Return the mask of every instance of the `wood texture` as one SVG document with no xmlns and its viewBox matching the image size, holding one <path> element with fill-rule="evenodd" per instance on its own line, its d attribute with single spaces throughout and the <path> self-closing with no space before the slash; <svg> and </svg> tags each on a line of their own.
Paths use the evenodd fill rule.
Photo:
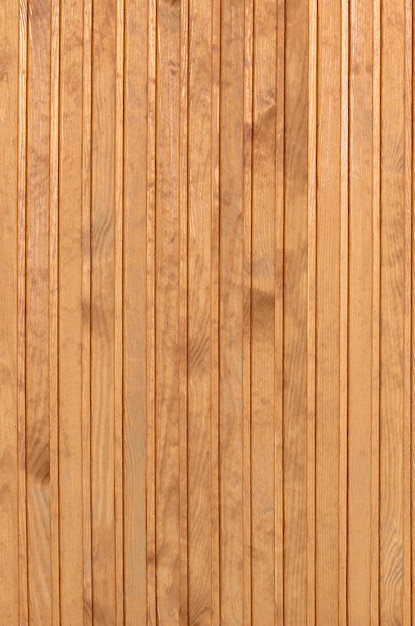
<svg viewBox="0 0 415 626">
<path fill-rule="evenodd" d="M 0 329 L 0 624 L 46 626 L 143 625 L 408 626 L 415 622 L 414 563 L 415 527 L 413 514 L 415 441 L 411 418 L 414 403 L 413 130 L 413 3 L 409 0 L 25 0 L 3 0 L 0 17 L 0 285 L 3 290 Z"/>
</svg>

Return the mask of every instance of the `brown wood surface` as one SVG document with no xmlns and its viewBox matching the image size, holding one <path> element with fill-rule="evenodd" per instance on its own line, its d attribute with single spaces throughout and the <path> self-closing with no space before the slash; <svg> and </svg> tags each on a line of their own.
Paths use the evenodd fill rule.
<svg viewBox="0 0 415 626">
<path fill-rule="evenodd" d="M 409 626 L 415 622 L 414 434 L 412 420 L 414 379 L 413 156 L 413 2 L 406 0 L 3 0 L 0 12 L 0 360 L 0 626 L 129 626 L 212 625 L 235 626 Z"/>
</svg>

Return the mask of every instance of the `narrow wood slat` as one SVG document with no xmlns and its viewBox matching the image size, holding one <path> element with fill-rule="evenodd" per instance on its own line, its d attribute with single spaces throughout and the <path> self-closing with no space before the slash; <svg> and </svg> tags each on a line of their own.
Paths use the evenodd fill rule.
<svg viewBox="0 0 415 626">
<path fill-rule="evenodd" d="M 92 166 L 91 154 L 92 122 L 92 0 L 83 0 L 82 46 L 82 152 L 81 243 L 82 249 L 81 262 L 81 405 L 82 467 L 82 527 L 83 563 L 82 573 L 83 577 L 83 626 L 91 626 L 92 622 L 92 521 L 91 498 L 91 194 L 92 188 L 91 184 Z"/>
<path fill-rule="evenodd" d="M 317 183 L 317 48 L 318 44 L 317 1 L 313 0 L 309 4 L 308 24 L 309 28 L 308 73 L 308 189 L 307 206 L 308 210 L 307 235 L 307 446 L 307 597 L 307 626 L 314 626 L 316 618 L 316 572 L 315 568 L 316 558 L 316 319 L 317 241 L 316 237 Z"/>
<path fill-rule="evenodd" d="M 158 620 L 162 623 L 179 622 L 180 572 L 180 448 L 179 435 L 180 399 L 179 395 L 180 383 L 179 360 L 180 339 L 179 335 L 180 297 L 178 285 L 180 280 L 179 204 L 180 114 L 180 3 L 159 2 L 157 10 L 156 155 L 156 285 L 155 290 L 156 314 L 155 342 L 156 410 L 156 534 L 157 555 L 156 568 Z"/>
<path fill-rule="evenodd" d="M 253 96 L 252 92 L 253 80 L 253 3 L 248 0 L 244 1 L 244 60 L 243 77 L 244 83 L 243 106 L 243 264 L 243 323 L 242 392 L 243 410 L 242 423 L 243 507 L 243 622 L 244 626 L 251 624 L 252 616 L 252 514 L 251 449 L 251 300 L 252 274 L 252 150 L 253 128 Z"/>
<path fill-rule="evenodd" d="M 146 299 L 143 295 L 146 291 L 146 205 L 147 183 L 146 179 L 147 157 L 147 25 L 148 12 L 147 0 L 128 0 L 125 4 L 125 61 L 124 78 L 125 84 L 124 107 L 124 237 L 123 344 L 123 387 L 124 415 L 123 419 L 124 475 L 124 585 L 125 625 L 130 626 L 145 626 L 146 620 L 146 487 Z"/>
<path fill-rule="evenodd" d="M 218 79 L 216 62 L 212 59 L 213 47 L 220 45 L 216 30 L 217 1 L 212 5 L 204 0 L 195 0 L 189 4 L 189 34 L 188 175 L 188 414 L 188 597 L 188 623 L 217 623 L 219 618 L 217 600 L 219 572 L 218 567 L 218 540 L 217 459 L 217 337 L 218 319 L 217 315 L 218 261 L 217 254 L 218 220 L 216 198 L 218 181 L 216 136 L 219 120 L 216 116 L 217 96 L 213 82 Z"/>
<path fill-rule="evenodd" d="M 413 208 L 412 197 L 413 175 L 413 161 L 412 157 L 413 143 L 413 115 L 412 111 L 413 91 L 413 3 L 406 0 L 404 11 L 404 37 L 405 41 L 404 54 L 404 201 L 404 371 L 404 405 L 403 428 L 403 517 L 403 621 L 404 626 L 409 626 L 413 619 L 412 600 L 411 596 L 413 583 L 412 568 L 412 534 L 411 530 L 412 516 L 411 473 L 411 441 L 412 419 L 411 382 L 412 343 L 412 333 L 411 310 L 413 305 L 411 280 L 412 266 L 412 216 Z"/>
<path fill-rule="evenodd" d="M 294 626 L 307 623 L 308 530 L 307 521 L 307 447 L 308 421 L 307 417 L 308 351 L 307 327 L 308 319 L 308 151 L 305 147 L 308 143 L 309 71 L 309 3 L 303 0 L 286 3 L 285 57 L 285 172 L 284 271 L 284 531 L 284 626 Z"/>
<path fill-rule="evenodd" d="M 146 276 L 146 306 L 147 312 L 146 335 L 146 427 L 147 431 L 146 460 L 146 504 L 147 538 L 147 621 L 150 626 L 155 626 L 157 622 L 156 558 L 155 460 L 155 446 L 156 442 L 155 419 L 155 245 L 155 226 L 156 143 L 156 45 L 157 5 L 156 0 L 150 0 L 148 7 L 148 62 L 147 69 L 148 89 L 147 112 L 147 169 L 146 240 L 147 269 Z"/>
<path fill-rule="evenodd" d="M 50 88 L 51 92 L 50 107 L 49 180 L 49 338 L 49 406 L 50 450 L 50 533 L 51 567 L 52 624 L 56 625 L 60 623 L 60 566 L 59 515 L 59 403 L 58 399 L 59 357 L 59 324 L 58 320 L 59 310 L 59 245 L 58 236 L 59 224 L 58 220 L 59 200 L 59 91 L 60 69 L 60 8 L 58 0 L 52 0 L 51 7 Z"/>
<path fill-rule="evenodd" d="M 220 83 L 221 71 L 220 65 L 221 47 L 221 0 L 212 0 L 211 13 L 211 167 L 210 177 L 211 189 L 211 334 L 210 358 L 211 378 L 210 384 L 211 456 L 210 460 L 211 470 L 211 622 L 212 626 L 218 626 L 221 621 L 220 591 L 221 587 L 220 573 L 220 489 L 219 482 L 220 478 L 219 457 L 219 421 L 220 415 L 219 382 L 220 370 L 219 366 L 220 350 L 219 342 L 220 308 L 220 186 L 221 182 L 220 161 L 220 135 L 221 95 Z"/>
<path fill-rule="evenodd" d="M 372 217 L 373 172 L 372 165 L 373 143 L 373 5 L 359 0 L 350 4 L 350 31 L 349 48 L 350 52 L 349 169 L 349 343 L 348 398 L 349 408 L 348 431 L 349 460 L 348 485 L 348 584 L 347 592 L 348 616 L 350 623 L 370 623 L 371 603 L 371 460 L 372 368 L 372 267 L 373 249 L 372 244 L 373 226 Z"/>
<path fill-rule="evenodd" d="M 0 287 L 5 299 L 0 312 L 0 395 L 1 399 L 0 416 L 1 429 L 0 452 L 0 491 L 1 495 L 0 526 L 0 615 L 3 622 L 11 625 L 17 625 L 19 618 L 19 530 L 18 526 L 19 478 L 18 432 L 16 426 L 18 419 L 18 396 L 19 356 L 18 352 L 19 330 L 19 317 L 18 302 L 19 280 L 18 273 L 19 237 L 19 147 L 18 132 L 20 111 L 18 106 L 19 88 L 19 6 L 15 1 L 3 3 L 0 19 L 0 57 L 2 61 L 2 70 L 0 80 L 0 157 L 2 165 L 0 176 Z"/>
<path fill-rule="evenodd" d="M 82 459 L 82 216 L 82 81 L 73 86 L 71 79 L 74 72 L 82 72 L 82 39 L 78 33 L 83 31 L 83 5 L 76 0 L 72 0 L 60 7 L 59 60 L 59 74 L 58 78 L 59 86 L 58 144 L 55 136 L 55 147 L 58 151 L 59 161 L 59 183 L 56 198 L 58 213 L 57 243 L 58 321 L 58 396 L 57 400 L 59 435 L 58 442 L 59 497 L 59 554 L 60 618 L 62 624 L 83 623 L 83 518 L 81 493 L 83 488 Z"/>
<path fill-rule="evenodd" d="M 379 268 L 380 292 L 380 377 L 380 523 L 379 528 L 380 548 L 379 621 L 385 623 L 399 622 L 408 625 L 409 595 L 407 585 L 409 584 L 405 535 L 407 524 L 406 494 L 408 485 L 405 458 L 409 436 L 408 427 L 407 370 L 408 362 L 408 306 L 407 277 L 409 272 L 407 249 L 408 206 L 406 202 L 407 149 L 405 135 L 406 68 L 405 63 L 405 2 L 396 3 L 385 0 L 381 1 L 380 101 L 380 143 L 381 147 L 380 178 L 381 219 L 379 235 L 381 243 Z"/>
<path fill-rule="evenodd" d="M 188 314 L 188 198 L 188 115 L 189 51 L 189 4 L 188 0 L 183 0 L 181 4 L 180 29 L 180 86 L 179 173 L 179 299 L 179 443 L 179 500 L 179 524 L 180 542 L 179 549 L 180 571 L 180 591 L 179 604 L 181 625 L 188 625 L 188 488 L 187 471 L 188 425 Z"/>
<path fill-rule="evenodd" d="M 219 462 L 220 484 L 220 572 L 221 618 L 224 623 L 243 623 L 243 590 L 244 556 L 243 519 L 243 348 L 244 317 L 243 288 L 244 271 L 243 267 L 244 191 L 244 108 L 240 106 L 244 96 L 244 4 L 237 0 L 226 7 L 222 6 L 221 24 L 220 113 L 220 280 L 220 333 L 219 356 L 220 378 L 220 449 Z"/>
<path fill-rule="evenodd" d="M 344 468 L 340 469 L 341 439 L 341 383 L 341 341 L 348 338 L 341 338 L 341 290 L 342 254 L 347 258 L 347 248 L 341 251 L 342 205 L 342 176 L 347 181 L 347 174 L 342 167 L 342 132 L 342 63 L 342 3 L 330 2 L 318 6 L 317 61 L 317 150 L 316 266 L 316 361 L 315 365 L 316 387 L 316 451 L 315 455 L 316 485 L 316 623 L 339 624 L 339 588 L 340 576 L 333 576 L 331 572 L 338 572 L 341 565 L 339 558 L 341 535 L 341 493 Z M 346 205 L 346 225 L 347 229 L 347 209 Z"/>
<path fill-rule="evenodd" d="M 274 623 L 282 625 L 284 617 L 284 465 L 284 448 L 283 444 L 284 432 L 284 237 L 285 203 L 284 182 L 285 168 L 285 0 L 279 0 L 277 4 L 277 40 L 276 63 L 276 205 L 275 232 L 275 344 L 274 353 L 275 393 L 275 545 L 274 567 L 275 571 L 275 618 Z"/>
<path fill-rule="evenodd" d="M 57 584 L 52 579 L 51 546 L 51 492 L 55 476 L 51 477 L 50 434 L 50 387 L 49 368 L 53 363 L 49 345 L 50 333 L 52 333 L 49 305 L 50 290 L 49 283 L 49 211 L 50 177 L 51 83 L 50 69 L 51 53 L 51 1 L 42 0 L 36 3 L 30 2 L 28 6 L 27 157 L 26 288 L 26 411 L 27 497 L 28 584 L 29 623 L 52 623 L 52 585 Z"/>
<path fill-rule="evenodd" d="M 276 47 L 273 37 L 277 24 L 277 7 L 275 2 L 253 3 L 253 73 L 252 80 L 253 98 L 252 121 L 253 125 L 252 148 L 252 184 L 251 299 L 251 486 L 252 510 L 251 514 L 252 540 L 252 624 L 275 623 L 275 575 L 273 546 L 275 539 L 275 364 L 274 356 L 275 342 L 275 275 L 276 267 L 275 244 L 276 154 Z"/>
<path fill-rule="evenodd" d="M 93 3 L 92 43 L 92 127 L 91 234 L 91 491 L 92 513 L 92 572 L 93 624 L 116 624 L 116 592 L 115 501 L 115 324 L 115 173 L 116 73 L 116 33 L 117 27 L 116 0 L 110 0 L 104 3 Z"/>
<path fill-rule="evenodd" d="M 349 16 L 349 0 L 342 0 L 341 9 L 341 123 L 340 154 L 341 162 L 340 175 L 341 179 L 340 186 L 340 280 L 339 347 L 339 538 L 338 595 L 339 616 L 338 620 L 339 626 L 347 626 L 347 597 L 348 529 L 348 352 L 348 341 L 349 296 L 348 289 L 349 255 Z"/>
<path fill-rule="evenodd" d="M 380 135 L 381 61 L 381 0 L 374 0 L 373 5 L 373 120 L 372 133 L 373 137 L 372 160 L 372 209 L 373 213 L 372 238 L 372 270 L 373 280 L 372 287 L 373 291 L 372 300 L 372 369 L 371 382 L 372 388 L 371 439 L 372 443 L 371 472 L 371 550 L 370 554 L 371 564 L 370 578 L 371 598 L 371 624 L 379 624 L 379 564 L 380 482 L 380 346 L 380 247 L 381 242 L 380 229 L 381 220 L 380 213 L 381 190 L 380 185 L 380 157 L 381 139 Z"/>
<path fill-rule="evenodd" d="M 18 569 L 19 573 L 18 590 L 19 605 L 18 610 L 19 623 L 23 626 L 28 625 L 28 567 L 27 520 L 26 431 L 26 278 L 26 213 L 27 191 L 27 80 L 28 58 L 28 9 L 27 0 L 22 0 L 19 5 L 18 69 L 19 73 L 18 90 L 18 135 L 17 226 L 17 272 L 17 399 L 17 442 L 18 464 L 18 532 L 19 536 Z"/>
<path fill-rule="evenodd" d="M 115 615 L 117 626 L 124 625 L 124 541 L 123 524 L 124 502 L 123 459 L 123 425 L 124 421 L 123 372 L 123 330 L 124 316 L 123 312 L 124 270 L 123 264 L 124 254 L 124 78 L 124 19 L 125 15 L 124 0 L 117 0 L 116 9 L 116 34 L 115 53 L 116 57 L 115 108 L 115 160 L 114 177 L 115 181 L 114 198 L 115 209 L 114 262 L 114 281 L 115 285 L 114 294 L 114 340 L 115 344 L 114 353 L 114 463 L 115 533 L 115 600 L 116 604 Z"/>
</svg>

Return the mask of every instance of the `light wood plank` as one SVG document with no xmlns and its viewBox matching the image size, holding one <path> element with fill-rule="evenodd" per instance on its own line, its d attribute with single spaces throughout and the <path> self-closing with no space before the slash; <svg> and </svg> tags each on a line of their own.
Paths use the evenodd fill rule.
<svg viewBox="0 0 415 626">
<path fill-rule="evenodd" d="M 19 485 L 18 432 L 16 428 L 18 417 L 18 314 L 18 250 L 19 224 L 18 198 L 19 152 L 18 130 L 19 120 L 18 94 L 19 84 L 19 8 L 14 1 L 6 1 L 3 6 L 0 16 L 0 56 L 2 63 L 0 78 L 0 157 L 2 165 L 0 176 L 0 264 L 1 268 L 0 287 L 5 299 L 0 314 L 0 395 L 1 399 L 0 420 L 1 425 L 0 452 L 0 490 L 1 496 L 0 525 L 0 621 L 11 626 L 17 624 L 19 619 L 19 529 L 18 525 Z"/>
<path fill-rule="evenodd" d="M 244 1 L 244 70 L 243 77 L 244 83 L 243 106 L 243 210 L 243 338 L 242 374 L 243 412 L 242 453 L 243 475 L 243 626 L 251 625 L 252 611 L 252 517 L 251 462 L 251 320 L 252 256 L 252 149 L 253 127 L 253 96 L 252 92 L 253 78 L 253 4 L 248 0 Z"/>
<path fill-rule="evenodd" d="M 406 589 L 404 577 L 407 573 L 404 537 L 406 523 L 405 482 L 406 471 L 404 465 L 407 431 L 406 425 L 407 415 L 405 394 L 407 349 L 404 342 L 408 338 L 406 329 L 407 301 L 405 280 L 407 274 L 406 245 L 407 211 L 406 206 L 405 171 L 407 167 L 405 155 L 405 98 L 401 96 L 405 91 L 405 3 L 382 0 L 381 5 L 381 37 L 382 41 L 381 60 L 381 203 L 380 307 L 381 311 L 380 329 L 381 335 L 380 360 L 381 376 L 380 403 L 380 620 L 384 623 L 398 622 L 408 624 L 409 596 Z"/>
<path fill-rule="evenodd" d="M 17 433 L 18 471 L 18 521 L 19 545 L 18 559 L 19 579 L 19 601 L 18 614 L 19 622 L 24 626 L 28 625 L 28 564 L 27 559 L 28 553 L 27 530 L 27 498 L 26 409 L 26 220 L 27 192 L 27 111 L 28 29 L 28 8 L 27 1 L 25 0 L 19 4 L 19 34 L 18 43 L 19 47 L 18 66 L 19 73 L 18 94 L 18 137 L 17 190 L 18 194 L 17 215 L 18 222 L 17 245 L 17 268 L 18 272 L 17 281 L 17 377 Z"/>
<path fill-rule="evenodd" d="M 308 83 L 309 61 L 309 3 L 302 1 L 289 1 L 286 5 L 285 130 L 285 215 L 284 264 L 284 525 L 284 590 L 284 624 L 292 626 L 307 622 L 307 302 L 308 296 L 307 279 L 308 247 L 307 243 L 308 221 L 307 215 L 308 171 L 308 134 L 307 113 L 309 104 Z"/>
<path fill-rule="evenodd" d="M 179 260 L 179 170 L 180 34 L 180 4 L 160 0 L 157 7 L 156 154 L 156 293 L 155 377 L 157 382 L 156 395 L 156 538 L 157 551 L 156 570 L 158 619 L 163 624 L 179 621 L 180 573 L 180 559 L 179 418 Z"/>
<path fill-rule="evenodd" d="M 49 0 L 28 3 L 28 83 L 27 104 L 28 110 L 27 133 L 27 212 L 26 235 L 27 246 L 26 285 L 26 410 L 27 494 L 29 617 L 30 623 L 52 624 L 51 502 L 50 428 L 51 424 L 49 385 L 49 334 L 50 330 L 49 309 L 49 195 L 50 174 L 49 151 L 51 113 L 51 81 L 50 70 L 51 48 L 51 4 Z"/>
<path fill-rule="evenodd" d="M 340 352 L 342 339 L 340 335 L 340 278 L 342 254 L 347 258 L 347 247 L 341 251 L 342 210 L 341 201 L 342 170 L 341 157 L 342 137 L 341 101 L 342 23 L 341 3 L 333 2 L 319 4 L 318 23 L 318 87 L 317 176 L 317 204 L 316 227 L 317 258 L 316 263 L 316 449 L 315 455 L 316 471 L 316 624 L 339 624 L 339 577 L 331 574 L 339 570 L 339 532 L 340 528 L 339 489 L 341 480 L 339 459 L 340 451 L 340 436 L 344 436 L 339 427 L 341 394 L 340 389 Z"/>
<path fill-rule="evenodd" d="M 372 372 L 372 199 L 372 155 L 373 37 L 373 8 L 371 4 L 358 0 L 350 5 L 350 128 L 349 145 L 350 155 L 349 184 L 350 215 L 349 230 L 349 376 L 349 458 L 348 515 L 349 531 L 348 572 L 348 618 L 351 623 L 370 623 L 371 605 L 371 438 L 372 390 L 371 382 Z"/>
<path fill-rule="evenodd" d="M 213 5 L 205 0 L 192 0 L 189 4 L 189 62 L 188 209 L 188 391 L 188 558 L 189 578 L 188 582 L 189 622 L 197 624 L 218 624 L 218 590 L 219 578 L 217 543 L 218 538 L 217 464 L 217 322 L 217 290 L 218 286 L 217 257 L 218 216 L 217 198 L 219 177 L 216 133 L 218 129 L 217 104 L 216 98 L 218 86 L 214 87 L 213 82 L 218 80 L 216 61 L 211 58 L 219 41 L 215 31 L 218 3 Z"/>
<path fill-rule="evenodd" d="M 129 626 L 144 626 L 146 622 L 146 517 L 145 513 L 146 447 L 146 300 L 143 296 L 146 289 L 146 206 L 147 96 L 146 90 L 147 74 L 147 18 L 148 12 L 146 0 L 139 3 L 128 0 L 125 7 L 125 102 L 124 125 L 125 148 L 124 235 L 124 299 L 123 304 L 124 326 L 123 333 L 124 355 L 124 429 L 123 433 L 124 463 L 124 573 L 125 623 Z"/>
<path fill-rule="evenodd" d="M 275 233 L 276 163 L 276 45 L 271 35 L 276 29 L 276 5 L 273 1 L 254 5 L 253 46 L 253 135 L 252 158 L 252 208 L 251 361 L 251 463 L 252 517 L 252 624 L 274 624 L 275 591 L 274 552 L 270 549 L 275 539 L 275 432 L 274 363 L 275 319 Z"/>
<path fill-rule="evenodd" d="M 59 319 L 59 500 L 60 550 L 61 624 L 83 623 L 83 535 L 82 468 L 82 182 L 83 178 L 82 165 L 82 84 L 74 79 L 82 70 L 83 7 L 75 0 L 61 6 L 59 149 L 59 247 L 58 251 Z"/>
<path fill-rule="evenodd" d="M 92 0 L 84 0 L 82 32 L 83 42 L 82 59 L 82 154 L 81 243 L 82 247 L 81 262 L 81 307 L 81 393 L 82 451 L 82 528 L 83 550 L 83 625 L 88 626 L 92 625 L 92 527 L 91 492 L 91 174 L 92 161 L 91 156 L 92 118 Z"/>
<path fill-rule="evenodd" d="M 92 162 L 91 247 L 91 469 L 93 624 L 116 624 L 115 515 L 114 487 L 115 483 L 114 461 L 115 447 L 115 381 L 114 377 L 115 341 L 114 317 L 115 311 L 115 158 L 116 20 L 116 0 L 93 3 L 92 66 Z"/>
<path fill-rule="evenodd" d="M 156 0 L 150 0 L 148 7 L 148 42 L 147 73 L 148 87 L 147 110 L 147 161 L 146 184 L 147 188 L 146 203 L 146 364 L 146 521 L 147 534 L 146 539 L 146 550 L 147 572 L 146 582 L 147 592 L 147 621 L 150 626 L 155 626 L 157 622 L 156 555 L 156 520 L 155 459 L 156 442 L 155 419 L 155 292 L 156 281 L 155 266 L 156 193 L 156 77 L 157 67 L 156 46 L 157 24 L 157 5 Z"/>
<path fill-rule="evenodd" d="M 222 8 L 221 25 L 221 108 L 220 131 L 221 142 L 220 197 L 221 212 L 220 235 L 221 252 L 220 257 L 220 400 L 220 450 L 219 471 L 220 475 L 221 567 L 221 620 L 224 624 L 243 623 L 243 570 L 244 560 L 243 537 L 243 447 L 242 443 L 243 385 L 243 335 L 244 319 L 243 296 L 243 122 L 244 111 L 240 104 L 243 100 L 244 44 L 244 5 L 237 1 Z"/>
</svg>

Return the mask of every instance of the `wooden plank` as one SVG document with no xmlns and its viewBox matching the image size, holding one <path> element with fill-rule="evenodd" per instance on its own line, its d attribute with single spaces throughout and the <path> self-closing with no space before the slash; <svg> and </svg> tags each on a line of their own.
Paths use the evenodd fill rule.
<svg viewBox="0 0 415 626">
<path fill-rule="evenodd" d="M 203 624 L 218 623 L 219 556 L 218 549 L 217 448 L 218 407 L 217 380 L 218 302 L 218 257 L 217 240 L 219 233 L 217 194 L 219 181 L 217 132 L 219 127 L 217 100 L 219 86 L 212 84 L 219 79 L 217 57 L 219 43 L 217 13 L 219 4 L 215 2 L 213 6 L 205 0 L 193 0 L 189 5 L 189 28 L 188 193 L 188 414 L 188 597 L 189 622 Z"/>
<path fill-rule="evenodd" d="M 275 313 L 275 247 L 276 149 L 276 47 L 271 35 L 276 29 L 276 6 L 273 1 L 254 5 L 253 56 L 253 136 L 252 159 L 252 240 L 251 397 L 251 479 L 252 501 L 252 624 L 274 624 L 275 587 L 274 554 L 270 549 L 275 537 L 275 430 L 274 369 Z"/>
<path fill-rule="evenodd" d="M 19 597 L 18 618 L 20 623 L 24 626 L 28 625 L 28 573 L 27 512 L 26 417 L 26 217 L 27 195 L 27 80 L 28 58 L 28 3 L 24 1 L 19 4 L 19 32 L 18 43 L 19 47 L 18 62 L 19 77 L 18 90 L 18 136 L 17 189 L 18 194 L 17 215 L 18 224 L 17 243 L 17 268 L 18 272 L 17 281 L 17 384 L 17 441 L 18 463 L 18 522 L 19 546 L 18 559 L 19 581 Z"/>
<path fill-rule="evenodd" d="M 372 146 L 372 204 L 373 210 L 372 243 L 373 247 L 372 256 L 373 293 L 372 298 L 372 375 L 371 379 L 372 391 L 372 429 L 371 436 L 372 440 L 371 469 L 371 553 L 370 557 L 371 563 L 370 579 L 371 591 L 371 624 L 379 623 L 379 571 L 380 493 L 380 379 L 381 372 L 380 355 L 380 296 L 381 290 L 380 267 L 381 259 L 380 255 L 381 237 L 380 229 L 381 219 L 381 188 L 380 184 L 381 176 L 380 166 L 381 158 L 381 130 L 380 126 L 381 110 L 381 1 L 375 0 L 373 4 L 373 97 L 372 131 L 373 135 Z"/>
<path fill-rule="evenodd" d="M 59 275 L 59 446 L 59 497 L 61 624 L 83 623 L 83 502 L 79 495 L 82 485 L 82 258 L 82 97 L 82 83 L 72 79 L 82 70 L 83 9 L 76 0 L 72 0 L 61 7 L 59 146 L 59 248 L 58 253 Z"/>
<path fill-rule="evenodd" d="M 59 339 L 58 335 L 59 297 L 59 219 L 58 215 L 59 205 L 59 147 L 60 45 L 60 9 L 59 2 L 53 0 L 51 6 L 50 91 L 50 128 L 49 151 L 49 410 L 50 432 L 50 527 L 52 619 L 53 624 L 60 624 L 60 554 L 59 501 L 59 401 L 58 397 L 59 373 Z"/>
<path fill-rule="evenodd" d="M 253 127 L 253 96 L 252 92 L 253 76 L 253 4 L 248 0 L 244 1 L 244 55 L 243 134 L 243 284 L 243 330 L 242 381 L 243 403 L 242 461 L 243 467 L 243 626 L 251 625 L 252 615 L 252 514 L 251 463 L 251 298 L 252 276 L 252 149 Z"/>
<path fill-rule="evenodd" d="M 114 222 L 114 336 L 114 452 L 115 546 L 115 616 L 117 626 L 124 625 L 124 545 L 123 522 L 123 431 L 124 409 L 123 386 L 123 356 L 124 352 L 123 339 L 123 327 L 124 259 L 124 28 L 125 15 L 124 0 L 117 0 L 116 9 L 116 48 L 115 117 L 115 128 L 114 209 L 115 213 Z"/>
<path fill-rule="evenodd" d="M 147 70 L 147 2 L 143 0 L 139 3 L 128 0 L 125 7 L 125 101 L 124 124 L 125 150 L 124 229 L 124 300 L 123 304 L 124 324 L 123 336 L 124 348 L 124 434 L 123 438 L 124 452 L 124 587 L 125 621 L 128 626 L 144 626 L 146 622 L 146 522 L 145 508 L 146 452 L 146 300 L 142 296 L 146 288 L 146 210 L 147 96 L 146 92 Z"/>
<path fill-rule="evenodd" d="M 82 271 L 81 282 L 81 382 L 82 466 L 82 525 L 83 547 L 83 626 L 90 626 L 92 622 L 92 522 L 91 499 L 91 318 L 91 173 L 92 102 L 92 0 L 83 0 L 82 51 L 83 58 L 82 73 L 82 154 L 81 243 L 82 247 L 81 260 Z"/>
<path fill-rule="evenodd" d="M 19 110 L 18 106 L 19 72 L 19 9 L 13 1 L 6 1 L 3 6 L 0 18 L 0 57 L 2 61 L 0 80 L 0 156 L 2 165 L 0 177 L 0 263 L 2 270 L 0 276 L 0 286 L 5 299 L 0 314 L 0 391 L 1 403 L 0 418 L 2 435 L 0 442 L 0 490 L 1 496 L 0 523 L 0 621 L 12 625 L 19 623 L 19 541 L 18 514 L 19 494 L 18 471 L 18 433 L 16 427 L 18 416 L 18 308 L 18 236 L 19 232 L 18 185 L 19 144 L 18 140 Z"/>
<path fill-rule="evenodd" d="M 307 249 L 307 204 L 308 152 L 306 148 L 308 141 L 307 121 L 308 101 L 308 40 L 309 26 L 308 3 L 289 1 L 286 6 L 285 129 L 285 212 L 284 267 L 284 521 L 284 586 L 285 590 L 284 607 L 284 624 L 293 626 L 307 621 L 307 348 Z"/>
<path fill-rule="evenodd" d="M 51 43 L 51 3 L 47 0 L 41 0 L 28 4 L 28 86 L 27 101 L 28 111 L 27 134 L 27 222 L 26 227 L 27 247 L 26 300 L 27 321 L 26 330 L 26 361 L 28 365 L 26 373 L 27 493 L 29 614 L 30 623 L 52 624 L 51 534 L 50 469 L 49 342 L 49 159 L 51 88 L 50 65 Z"/>
<path fill-rule="evenodd" d="M 188 282 L 188 95 L 189 73 L 189 0 L 183 0 L 181 7 L 180 32 L 180 99 L 179 158 L 179 258 L 180 267 L 179 276 L 179 442 L 179 469 L 180 511 L 179 515 L 180 551 L 180 624 L 188 625 L 188 470 L 187 466 L 188 438 Z"/>
<path fill-rule="evenodd" d="M 232 1 L 226 8 L 222 7 L 221 26 L 221 116 L 220 120 L 221 152 L 220 188 L 221 192 L 220 257 L 220 289 L 221 295 L 220 318 L 220 450 L 219 471 L 221 479 L 220 485 L 221 587 L 221 619 L 225 623 L 243 623 L 243 567 L 244 563 L 243 532 L 243 430 L 242 426 L 243 404 L 243 332 L 244 326 L 243 287 L 243 135 L 244 111 L 240 104 L 243 100 L 244 46 L 244 6 L 238 1 Z"/>
<path fill-rule="evenodd" d="M 341 252 L 347 257 L 347 247 L 341 251 L 341 221 L 342 217 L 341 196 L 342 173 L 341 154 L 341 104 L 342 21 L 341 4 L 333 1 L 319 5 L 318 24 L 318 63 L 317 198 L 316 235 L 317 244 L 316 295 L 316 448 L 315 456 L 316 470 L 316 624 L 339 624 L 339 578 L 331 573 L 339 570 L 339 536 L 340 522 L 339 518 L 340 448 L 340 352 L 341 348 L 340 325 L 340 282 Z"/>
<path fill-rule="evenodd" d="M 349 471 L 348 511 L 349 517 L 348 582 L 348 618 L 351 623 L 370 623 L 371 605 L 371 483 L 372 344 L 372 159 L 373 34 L 373 8 L 367 3 L 358 0 L 350 5 L 350 148 L 349 193 L 350 205 L 349 239 L 350 243 L 349 290 Z"/>
<path fill-rule="evenodd" d="M 309 2 L 308 24 L 309 28 L 308 77 L 308 144 L 307 203 L 308 216 L 307 223 L 307 447 L 307 603 L 307 626 L 314 626 L 316 618 L 316 441 L 316 307 L 317 253 L 316 242 L 317 180 L 317 111 L 318 31 L 317 2 Z"/>
<path fill-rule="evenodd" d="M 349 265 L 349 16 L 349 0 L 342 0 L 341 9 L 341 120 L 340 155 L 341 161 L 340 178 L 340 232 L 339 321 L 339 465 L 339 549 L 338 576 L 338 601 L 339 613 L 338 620 L 339 626 L 347 626 L 347 573 L 348 551 L 348 329 L 349 307 L 348 279 Z"/>
<path fill-rule="evenodd" d="M 406 424 L 407 418 L 405 392 L 407 351 L 404 340 L 408 338 L 406 327 L 407 301 L 405 280 L 407 275 L 406 248 L 407 235 L 405 231 L 408 226 L 406 203 L 405 176 L 407 165 L 405 157 L 405 100 L 402 96 L 405 92 L 405 3 L 385 0 L 381 2 L 381 35 L 382 41 L 381 64 L 381 144 L 382 148 L 381 169 L 381 246 L 380 269 L 381 293 L 380 297 L 381 317 L 380 325 L 381 337 L 380 365 L 381 371 L 380 406 L 380 620 L 385 623 L 397 621 L 403 624 L 409 624 L 408 607 L 409 597 L 405 588 L 406 574 L 404 533 L 406 519 L 404 451 L 406 447 L 405 440 L 408 436 Z"/>
<path fill-rule="evenodd" d="M 93 624 L 114 624 L 116 620 L 116 608 L 115 589 L 116 585 L 115 556 L 114 465 L 115 441 L 114 389 L 115 329 L 114 325 L 115 305 L 115 183 L 114 179 L 115 156 L 116 14 L 116 0 L 93 4 L 92 73 L 92 163 L 91 250 L 91 466 Z"/>
<path fill-rule="evenodd" d="M 156 303 L 155 374 L 157 383 L 156 394 L 156 538 L 157 552 L 156 569 L 158 618 L 162 624 L 179 621 L 180 568 L 179 564 L 180 550 L 179 429 L 179 219 L 179 113 L 180 91 L 179 83 L 180 51 L 180 4 L 159 0 L 157 9 L 156 152 L 156 284 L 155 299 Z"/>
<path fill-rule="evenodd" d="M 278 0 L 277 7 L 276 109 L 276 204 L 275 227 L 275 331 L 274 354 L 275 396 L 275 536 L 274 544 L 275 596 L 275 620 L 277 625 L 283 623 L 284 617 L 284 233 L 285 211 L 285 189 L 284 185 L 285 173 L 285 0 Z"/>
<path fill-rule="evenodd" d="M 157 5 L 156 0 L 151 0 L 148 5 L 148 54 L 147 73 L 148 87 L 147 110 L 147 160 L 146 185 L 147 189 L 146 202 L 146 363 L 146 525 L 147 532 L 146 541 L 146 551 L 147 573 L 146 581 L 147 593 L 147 621 L 150 626 L 157 624 L 156 553 L 156 513 L 155 456 L 156 442 L 155 419 L 155 288 L 156 277 L 155 252 L 156 184 L 156 83 L 157 61 L 156 51 L 157 23 Z"/>
</svg>

